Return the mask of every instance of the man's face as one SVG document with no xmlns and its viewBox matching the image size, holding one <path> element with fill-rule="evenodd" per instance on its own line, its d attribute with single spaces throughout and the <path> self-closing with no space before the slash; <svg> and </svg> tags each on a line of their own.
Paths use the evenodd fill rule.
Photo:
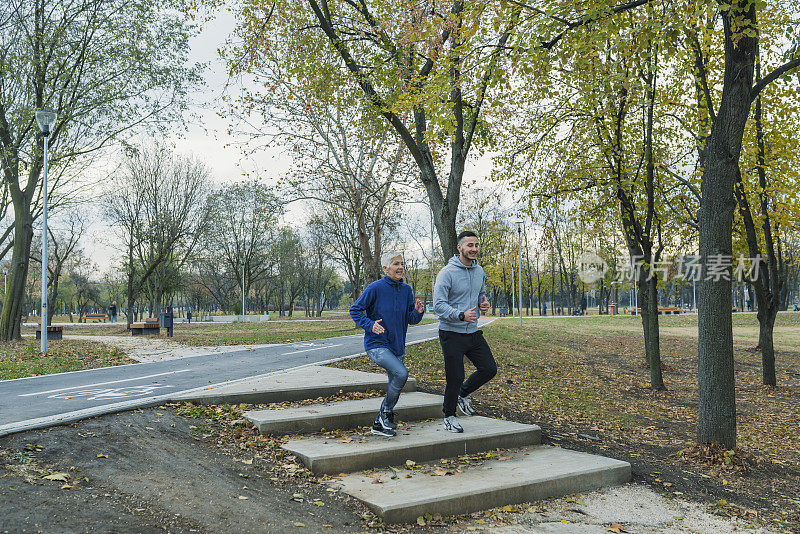
<svg viewBox="0 0 800 534">
<path fill-rule="evenodd" d="M 397 256 L 391 259 L 388 266 L 383 266 L 383 269 L 387 276 L 396 281 L 401 281 L 404 273 L 404 261 L 402 256 Z"/>
<path fill-rule="evenodd" d="M 477 237 L 470 236 L 465 238 L 456 246 L 462 256 L 467 259 L 471 261 L 476 259 L 479 251 L 479 243 Z"/>
</svg>

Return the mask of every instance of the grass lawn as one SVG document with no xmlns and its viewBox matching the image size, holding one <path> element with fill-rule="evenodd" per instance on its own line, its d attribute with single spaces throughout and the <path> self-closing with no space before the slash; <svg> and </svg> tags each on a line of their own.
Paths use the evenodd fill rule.
<svg viewBox="0 0 800 534">
<path fill-rule="evenodd" d="M 332 320 L 309 322 L 296 321 L 292 322 L 239 323 L 205 324 L 177 324 L 174 330 L 173 340 L 187 345 L 202 346 L 252 344 L 285 343 L 349 335 L 363 335 L 363 330 L 356 326 L 349 317 L 345 320 Z M 429 324 L 434 319 L 424 319 L 420 324 Z"/>
<path fill-rule="evenodd" d="M 43 356 L 39 353 L 40 345 L 38 340 L 25 340 L 20 342 L 8 343 L 0 343 L 0 380 L 5 380 L 37 375 L 41 375 L 132 363 L 137 363 L 126 356 L 121 350 L 95 342 L 79 340 L 70 340 L 48 341 L 48 354 Z"/>
<path fill-rule="evenodd" d="M 345 319 L 332 319 L 321 321 L 306 321 L 251 323 L 234 322 L 230 323 L 175 323 L 172 340 L 187 345 L 198 346 L 247 345 L 258 344 L 287 343 L 356 334 L 362 335 L 363 331 L 355 325 L 349 317 Z M 112 326 L 72 325 L 64 326 L 63 334 L 93 336 L 131 336 L 124 323 Z M 34 334 L 35 326 L 23 326 L 22 330 L 23 334 Z M 423 319 L 420 324 L 428 324 L 435 321 L 434 319 Z M 163 328 L 159 337 L 166 338 L 166 332 Z"/>
<path fill-rule="evenodd" d="M 498 375 L 475 395 L 475 404 L 483 414 L 542 425 L 548 443 L 625 459 L 633 464 L 635 479 L 668 494 L 714 503 L 719 513 L 763 520 L 800 533 L 800 394 L 800 314 L 779 314 L 775 335 L 778 388 L 761 386 L 761 356 L 757 349 L 757 320 L 754 314 L 734 315 L 739 449 L 733 455 L 694 446 L 697 420 L 697 363 L 696 316 L 660 316 L 662 361 L 667 392 L 653 392 L 649 387 L 649 372 L 645 361 L 640 317 L 610 317 L 527 319 L 520 330 L 518 319 L 497 321 L 483 329 L 499 365 Z M 438 341 L 409 347 L 406 363 L 424 391 L 443 393 L 444 373 Z M 367 357 L 361 357 L 332 365 L 353 369 L 380 371 Z"/>
</svg>

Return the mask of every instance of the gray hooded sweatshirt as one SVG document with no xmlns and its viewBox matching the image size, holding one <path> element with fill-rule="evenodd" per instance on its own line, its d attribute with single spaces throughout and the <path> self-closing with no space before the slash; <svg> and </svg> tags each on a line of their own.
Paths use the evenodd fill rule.
<svg viewBox="0 0 800 534">
<path fill-rule="evenodd" d="M 439 316 L 439 329 L 462 333 L 474 333 L 477 329 L 477 323 L 458 320 L 459 312 L 465 312 L 476 306 L 477 317 L 481 316 L 479 306 L 485 293 L 485 273 L 475 260 L 470 267 L 462 263 L 458 255 L 454 255 L 439 273 L 436 279 L 433 298 L 434 302 L 434 312 Z"/>
</svg>

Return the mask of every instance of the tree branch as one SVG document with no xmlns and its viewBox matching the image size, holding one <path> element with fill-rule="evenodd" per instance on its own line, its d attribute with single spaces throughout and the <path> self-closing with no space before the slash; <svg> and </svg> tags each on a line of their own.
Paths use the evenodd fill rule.
<svg viewBox="0 0 800 534">
<path fill-rule="evenodd" d="M 775 69 L 753 86 L 750 93 L 751 102 L 754 101 L 759 94 L 767 85 L 793 69 L 800 66 L 800 57 L 799 57 L 787 62 Z"/>
</svg>

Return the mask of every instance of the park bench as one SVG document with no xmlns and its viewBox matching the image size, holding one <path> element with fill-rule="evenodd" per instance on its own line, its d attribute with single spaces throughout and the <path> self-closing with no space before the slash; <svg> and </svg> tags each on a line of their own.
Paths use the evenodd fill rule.
<svg viewBox="0 0 800 534">
<path fill-rule="evenodd" d="M 683 312 L 677 307 L 662 307 L 658 309 L 658 315 L 667 314 L 679 314 Z M 641 308 L 625 308 L 626 312 L 630 313 L 632 315 L 640 315 L 642 312 Z"/>
<path fill-rule="evenodd" d="M 103 313 L 94 313 L 92 314 L 86 314 L 84 317 L 84 321 L 86 322 L 90 320 L 94 320 L 106 322 L 107 318 L 107 315 Z"/>
<path fill-rule="evenodd" d="M 47 340 L 59 340 L 63 339 L 63 326 L 47 326 Z M 36 327 L 36 339 L 41 339 L 41 326 Z"/>
<path fill-rule="evenodd" d="M 148 319 L 143 323 L 133 323 L 131 326 L 131 332 L 132 336 L 143 335 L 158 335 L 160 332 L 160 327 L 156 318 L 154 323 L 152 319 Z"/>
</svg>

